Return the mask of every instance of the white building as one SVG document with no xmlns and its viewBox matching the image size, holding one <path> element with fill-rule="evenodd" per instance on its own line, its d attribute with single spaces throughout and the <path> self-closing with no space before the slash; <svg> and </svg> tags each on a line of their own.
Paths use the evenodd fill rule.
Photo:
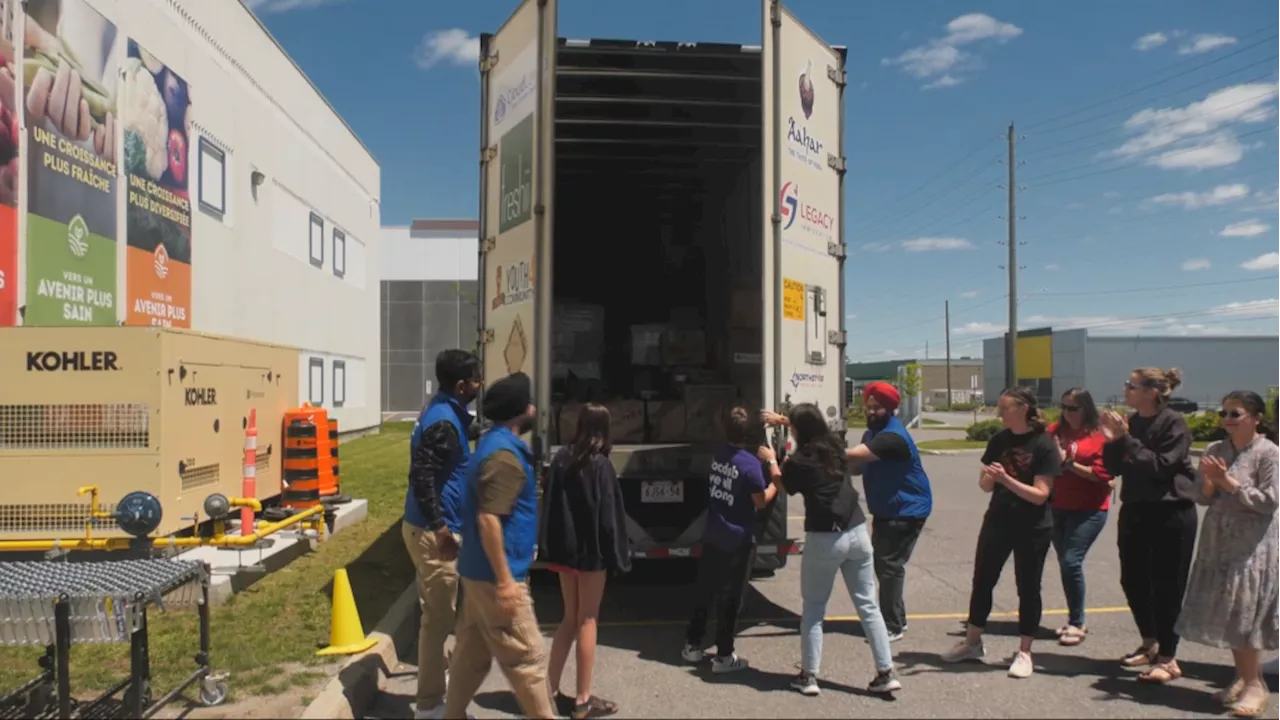
<svg viewBox="0 0 1280 720">
<path fill-rule="evenodd" d="M 435 390 L 434 361 L 437 353 L 450 348 L 475 349 L 477 336 L 478 221 L 463 219 L 424 219 L 413 221 L 411 226 L 382 227 L 381 322 L 381 406 L 388 417 L 402 417 L 408 413 L 416 413 Z"/>
<path fill-rule="evenodd" d="M 194 330 L 279 343 L 301 349 L 299 398 L 330 408 L 346 431 L 376 426 L 381 419 L 378 316 L 380 168 L 370 152 L 248 8 L 236 0 L 87 0 L 87 4 L 113 24 L 120 43 L 131 40 L 185 81 L 190 89 L 189 196 L 191 211 L 189 322 Z M 125 289 L 124 210 L 117 237 L 121 239 L 118 288 Z M 127 299 L 115 303 L 119 322 L 125 322 Z M 71 5 L 85 0 L 62 0 L 63 16 Z"/>
</svg>

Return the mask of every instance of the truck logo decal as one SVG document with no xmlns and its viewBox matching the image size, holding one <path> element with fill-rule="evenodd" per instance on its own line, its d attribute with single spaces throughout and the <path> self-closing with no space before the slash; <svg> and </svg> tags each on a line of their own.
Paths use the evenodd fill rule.
<svg viewBox="0 0 1280 720">
<path fill-rule="evenodd" d="M 815 89 L 812 80 L 812 62 L 810 58 L 807 62 L 805 70 L 799 75 L 799 95 L 802 111 L 807 120 L 811 117 L 814 105 L 815 97 Z"/>
<path fill-rule="evenodd" d="M 803 123 L 811 118 L 815 102 L 815 89 L 812 79 L 812 62 L 810 58 L 799 74 L 798 81 L 799 89 L 798 98 L 803 119 L 798 120 L 794 115 L 787 117 L 787 131 L 786 138 L 788 145 L 787 152 L 793 158 L 808 165 L 813 169 L 821 171 L 825 169 L 824 143 L 809 131 Z"/>
<path fill-rule="evenodd" d="M 787 230 L 791 228 L 797 218 L 802 220 L 800 229 L 830 241 L 833 231 L 835 218 L 829 213 L 813 205 L 801 202 L 799 195 L 798 183 L 788 181 L 783 186 L 780 199 L 780 213 L 785 222 L 782 229 Z"/>
<path fill-rule="evenodd" d="M 532 259 L 531 260 L 510 265 L 505 271 L 506 283 L 503 282 L 504 270 L 500 264 L 495 271 L 495 283 L 496 293 L 492 303 L 492 309 L 526 303 L 533 299 L 535 286 L 534 263 Z"/>
<path fill-rule="evenodd" d="M 819 385 L 823 383 L 825 379 L 823 375 L 819 373 L 802 373 L 797 371 L 793 373 L 790 379 L 792 386 L 797 389 L 802 386 L 806 386 Z"/>
<path fill-rule="evenodd" d="M 26 353 L 26 368 L 28 372 L 93 371 L 118 371 L 117 354 L 111 351 L 32 351 Z"/>
</svg>

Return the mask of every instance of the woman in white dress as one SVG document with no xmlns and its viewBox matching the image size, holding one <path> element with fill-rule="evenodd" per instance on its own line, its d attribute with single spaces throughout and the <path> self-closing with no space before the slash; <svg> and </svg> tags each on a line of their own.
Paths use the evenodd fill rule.
<svg viewBox="0 0 1280 720">
<path fill-rule="evenodd" d="M 1199 465 L 1199 502 L 1208 505 L 1201 526 L 1200 541 L 1176 630 L 1187 641 L 1233 651 L 1237 679 L 1218 696 L 1236 717 L 1260 717 L 1267 709 L 1270 695 L 1261 673 L 1262 650 L 1277 650 L 1280 607 L 1280 553 L 1277 536 L 1278 500 L 1277 475 L 1280 451 L 1276 444 L 1276 430 L 1265 423 L 1265 402 L 1256 392 L 1238 391 L 1226 395 L 1220 415 L 1228 438 L 1210 444 Z"/>
</svg>

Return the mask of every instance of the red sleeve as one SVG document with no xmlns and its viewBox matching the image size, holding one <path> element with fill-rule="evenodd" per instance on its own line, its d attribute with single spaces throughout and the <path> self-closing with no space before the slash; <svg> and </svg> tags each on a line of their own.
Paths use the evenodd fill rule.
<svg viewBox="0 0 1280 720">
<path fill-rule="evenodd" d="M 1105 481 L 1111 480 L 1113 476 L 1106 468 L 1103 462 L 1103 448 L 1105 444 L 1105 438 L 1101 432 L 1096 431 L 1077 443 L 1077 455 L 1081 455 L 1081 449 L 1085 449 L 1084 458 L 1088 463 L 1096 477 Z"/>
</svg>

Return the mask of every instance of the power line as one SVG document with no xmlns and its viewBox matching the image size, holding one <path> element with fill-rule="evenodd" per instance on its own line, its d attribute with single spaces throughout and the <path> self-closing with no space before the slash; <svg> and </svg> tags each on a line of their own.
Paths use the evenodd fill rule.
<svg viewBox="0 0 1280 720">
<path fill-rule="evenodd" d="M 920 205 L 925 207 L 945 197 L 966 184 L 970 180 L 984 171 L 992 169 L 993 165 L 980 165 L 967 175 L 953 184 L 946 190 L 939 194 L 935 195 Z M 873 223 L 862 231 L 864 236 L 888 234 L 883 229 L 893 227 L 894 219 L 887 218 L 878 222 Z M 981 194 L 981 191 L 971 197 L 968 201 L 962 202 L 960 206 L 967 204 L 974 198 Z M 912 218 L 914 214 L 909 213 L 897 220 Z"/>
<path fill-rule="evenodd" d="M 1270 277 L 1250 278 L 1242 280 L 1218 281 L 1170 285 L 1086 291 L 1052 292 L 1043 292 L 1035 293 L 1033 297 L 1064 297 L 1088 295 L 1105 295 L 1142 293 L 1165 290 L 1178 290 L 1202 287 L 1225 286 L 1267 281 L 1272 283 L 1276 282 L 1276 277 Z"/>
<path fill-rule="evenodd" d="M 879 212 L 868 219 L 874 222 L 882 222 L 884 218 L 878 214 L 897 207 L 899 203 L 911 197 L 962 165 L 982 151 L 996 139 L 991 136 L 954 163 L 939 173 L 933 174 L 923 183 L 907 193 L 887 203 L 879 205 Z"/>
</svg>

